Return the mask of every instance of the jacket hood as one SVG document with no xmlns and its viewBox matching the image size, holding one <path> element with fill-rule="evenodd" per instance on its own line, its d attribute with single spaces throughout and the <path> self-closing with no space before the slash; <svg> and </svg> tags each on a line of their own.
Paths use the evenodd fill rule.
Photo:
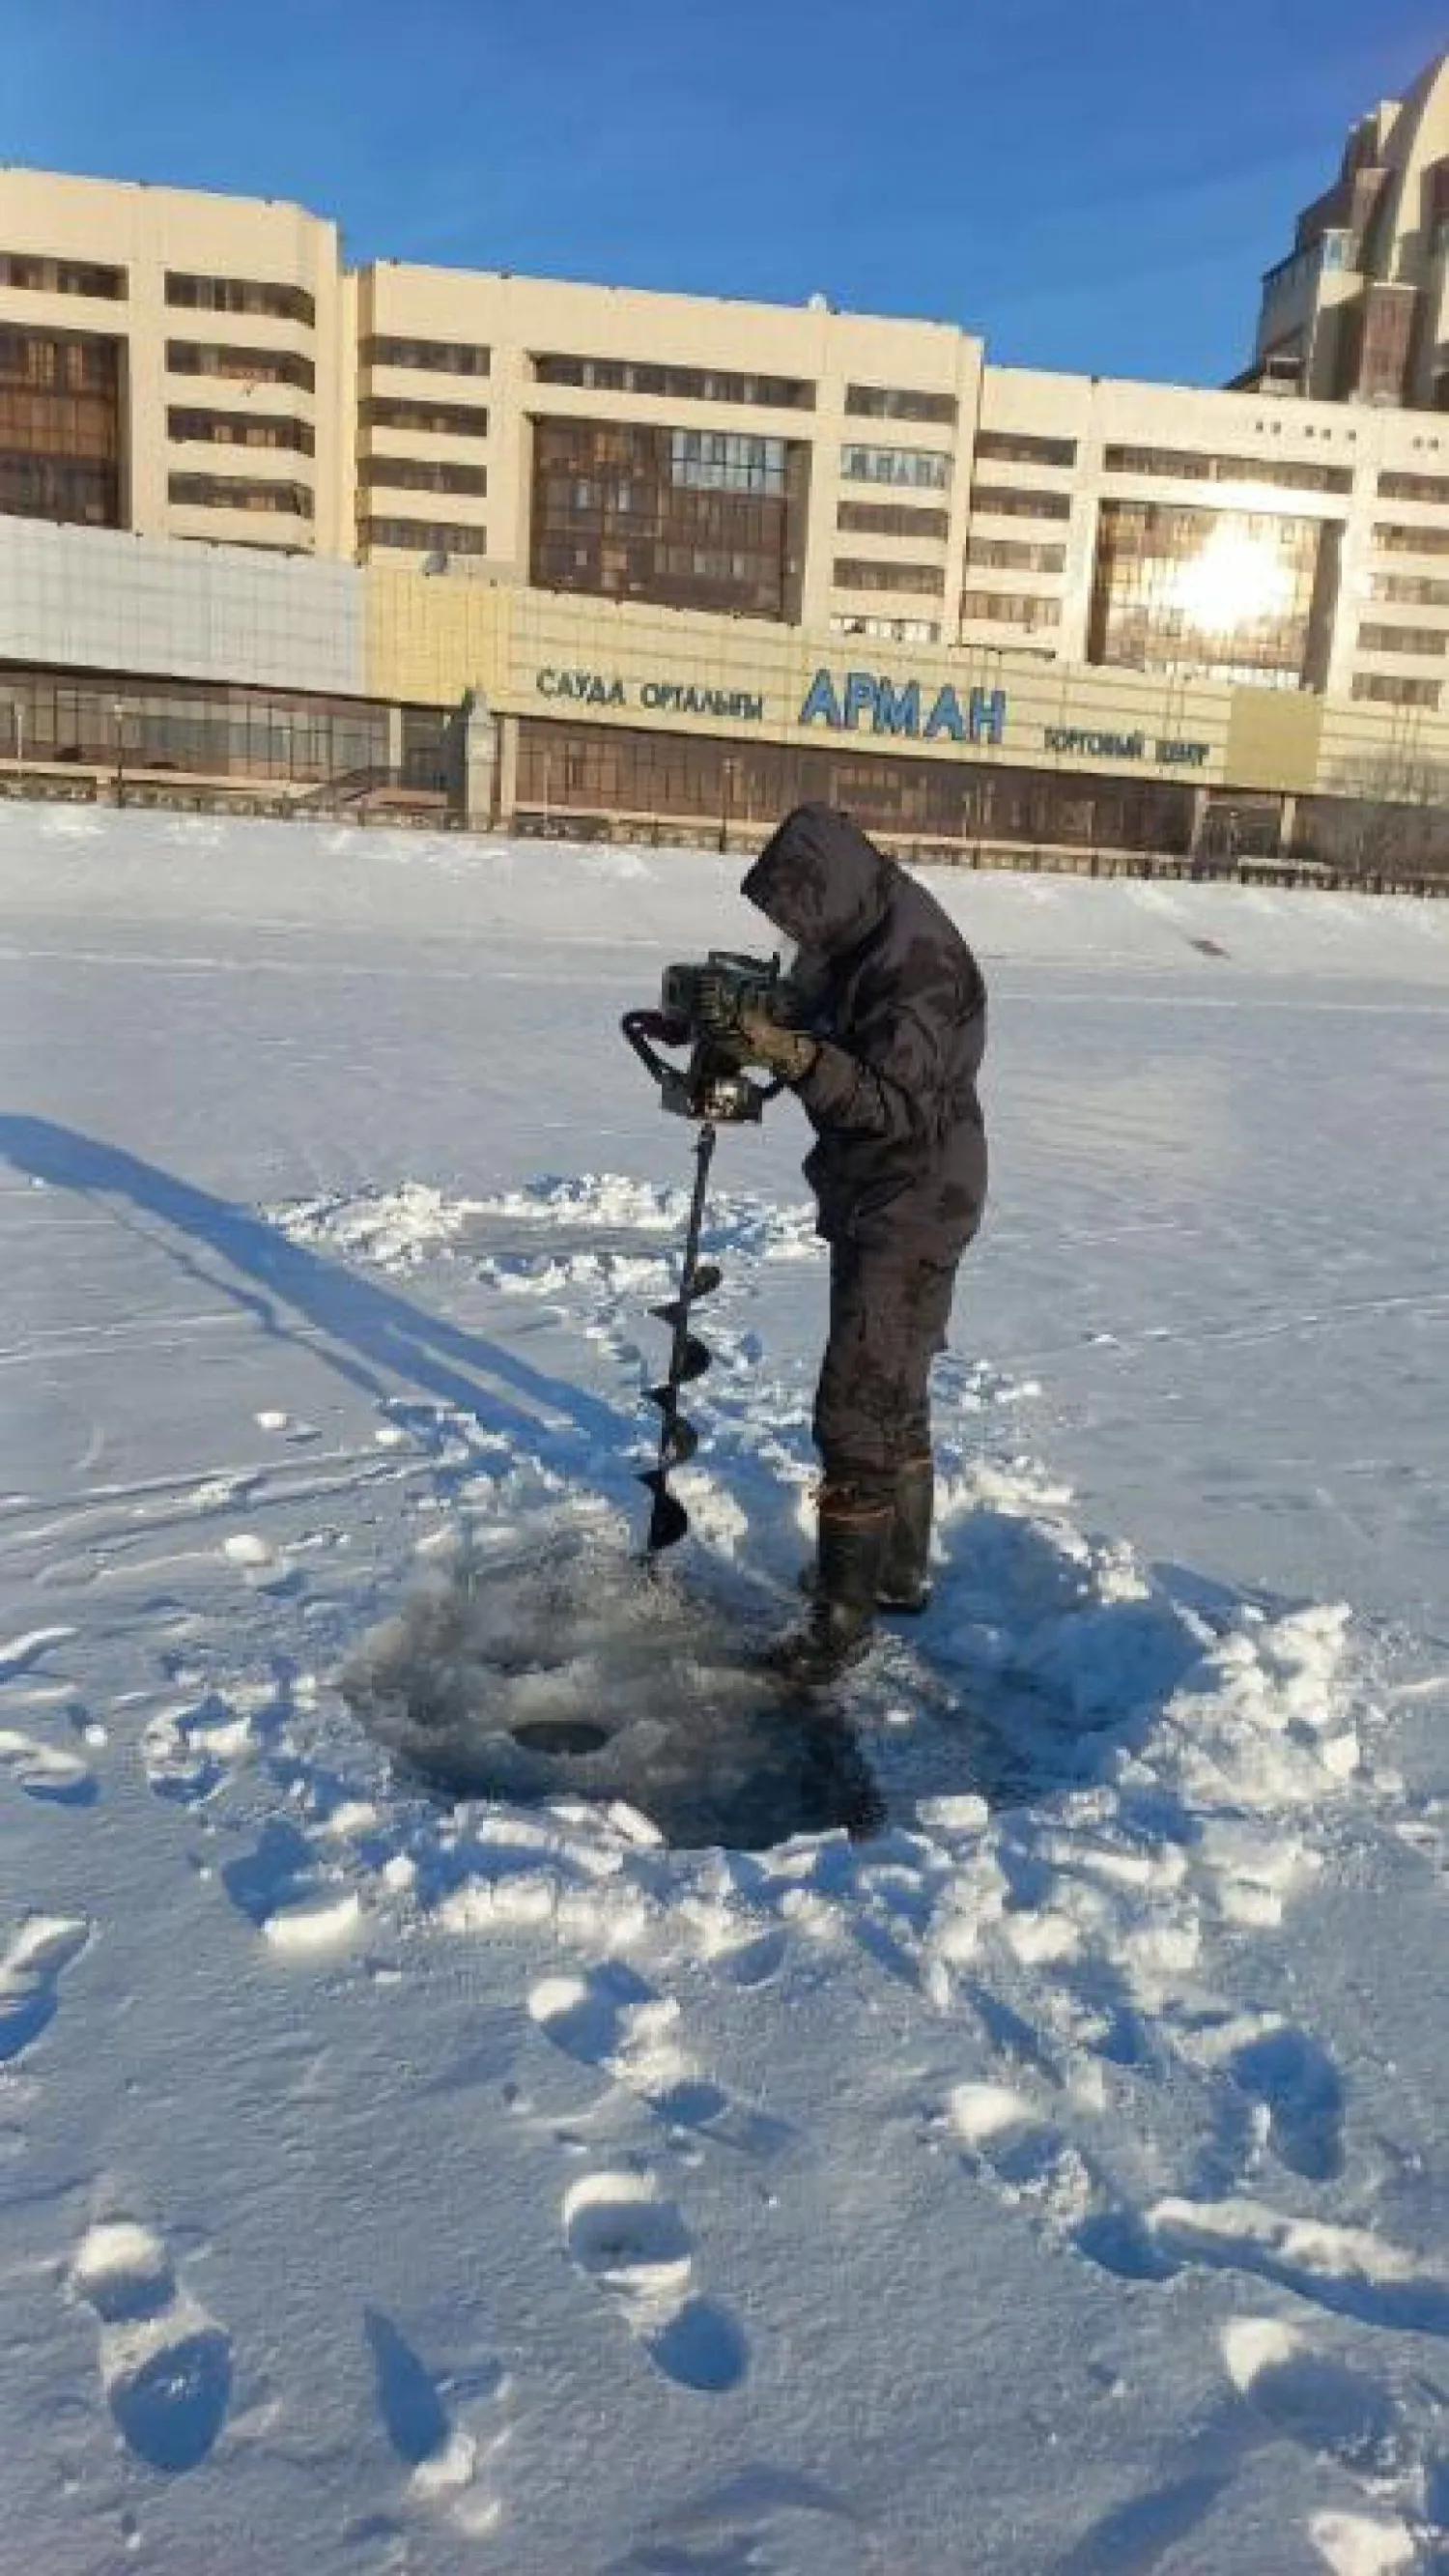
<svg viewBox="0 0 1449 2576">
<path fill-rule="evenodd" d="M 744 878 L 741 891 L 779 930 L 806 950 L 832 957 L 849 952 L 876 929 L 885 914 L 896 873 L 895 867 L 844 814 L 821 802 L 796 807 L 783 821 Z"/>
</svg>

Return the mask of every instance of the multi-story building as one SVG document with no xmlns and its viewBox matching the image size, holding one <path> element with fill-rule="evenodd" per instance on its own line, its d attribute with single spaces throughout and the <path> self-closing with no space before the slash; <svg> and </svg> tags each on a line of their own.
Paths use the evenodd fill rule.
<svg viewBox="0 0 1449 2576">
<path fill-rule="evenodd" d="M 1298 219 L 1293 249 L 1265 278 L 1254 360 L 1243 383 L 1260 389 L 1325 399 L 1449 411 L 1449 56 L 1430 64 L 1402 101 L 1383 101 L 1350 129 L 1338 178 Z"/>
<path fill-rule="evenodd" d="M 1219 803 L 1256 839 L 1301 829 L 1302 809 L 1371 775 L 1418 780 L 1449 752 L 1449 419 L 1413 407 L 1279 395 L 1273 370 L 1226 393 L 994 367 L 978 339 L 950 325 L 664 295 L 385 262 L 347 270 L 334 225 L 290 206 L 0 169 L 0 756 L 7 698 L 32 752 L 87 757 L 122 720 L 134 761 L 294 775 L 434 759 L 449 711 L 484 688 L 504 727 L 489 810 L 584 807 L 646 815 L 846 785 L 879 823 L 949 841 L 991 834 L 1173 845 L 1202 836 Z M 1433 76 L 1374 128 L 1398 176 L 1375 204 L 1402 208 L 1432 162 L 1443 82 Z M 762 755 L 865 732 L 870 756 L 835 739 L 830 773 Z M 126 533 L 131 549 L 31 530 L 22 521 Z M 944 687 L 967 713 L 962 735 L 925 721 Z M 247 690 L 273 692 L 266 715 L 218 708 Z M 83 673 L 99 715 L 67 718 Z"/>
</svg>

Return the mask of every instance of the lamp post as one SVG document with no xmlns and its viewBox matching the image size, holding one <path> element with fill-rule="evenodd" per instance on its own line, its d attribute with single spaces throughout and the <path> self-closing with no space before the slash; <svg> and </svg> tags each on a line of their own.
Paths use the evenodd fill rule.
<svg viewBox="0 0 1449 2576">
<path fill-rule="evenodd" d="M 722 758 L 721 773 L 720 817 L 718 847 L 721 853 L 726 853 L 729 843 L 729 831 L 735 764 L 733 760 L 727 756 Z"/>
<path fill-rule="evenodd" d="M 116 731 L 115 750 L 115 803 L 118 809 L 124 805 L 124 756 L 125 748 L 124 729 L 126 713 L 125 703 L 118 700 L 112 705 Z"/>
</svg>

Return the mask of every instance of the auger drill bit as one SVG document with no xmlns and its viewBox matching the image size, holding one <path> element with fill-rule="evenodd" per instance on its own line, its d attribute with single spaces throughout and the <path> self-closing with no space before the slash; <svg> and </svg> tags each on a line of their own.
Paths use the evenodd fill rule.
<svg viewBox="0 0 1449 2576">
<path fill-rule="evenodd" d="M 696 1170 L 677 1297 L 650 1311 L 672 1330 L 669 1369 L 664 1381 L 648 1390 L 647 1400 L 659 1408 L 661 1423 L 657 1464 L 639 1478 L 653 1496 L 645 1549 L 645 1565 L 685 1536 L 689 1527 L 688 1513 L 669 1488 L 669 1472 L 694 1456 L 700 1435 L 680 1409 L 680 1389 L 704 1375 L 711 1363 L 708 1348 L 689 1330 L 693 1305 L 719 1287 L 721 1273 L 716 1265 L 700 1263 L 698 1257 L 709 1170 L 717 1138 L 713 1123 L 702 1123 L 696 1145 Z"/>
</svg>

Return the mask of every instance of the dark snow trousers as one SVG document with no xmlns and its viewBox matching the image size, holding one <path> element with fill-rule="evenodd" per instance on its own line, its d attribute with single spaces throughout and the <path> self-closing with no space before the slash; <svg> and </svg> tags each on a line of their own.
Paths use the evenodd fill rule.
<svg viewBox="0 0 1449 2576">
<path fill-rule="evenodd" d="M 932 1360 L 945 1346 L 959 1257 L 931 1262 L 901 1251 L 863 1248 L 847 1241 L 831 1245 L 830 1332 L 815 1399 L 814 1434 L 828 1488 L 848 1490 L 858 1507 L 869 1510 L 892 1503 L 900 1470 L 931 1453 L 928 1383 Z"/>
</svg>

